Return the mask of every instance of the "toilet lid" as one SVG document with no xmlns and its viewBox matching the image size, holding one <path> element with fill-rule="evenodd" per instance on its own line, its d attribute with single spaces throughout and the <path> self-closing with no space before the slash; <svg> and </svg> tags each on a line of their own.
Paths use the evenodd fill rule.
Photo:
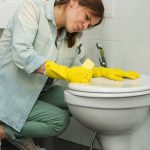
<svg viewBox="0 0 150 150">
<path fill-rule="evenodd" d="M 91 83 L 84 84 L 82 83 L 69 83 L 68 88 L 73 91 L 77 91 L 91 93 L 103 93 L 108 94 L 127 93 L 135 93 L 140 92 L 141 94 L 142 90 L 144 92 L 146 91 L 150 93 L 150 76 L 148 75 L 140 75 L 142 76 L 138 79 L 134 80 L 129 79 L 125 79 L 122 81 L 115 81 L 104 78 L 93 78 L 91 82 Z"/>
</svg>

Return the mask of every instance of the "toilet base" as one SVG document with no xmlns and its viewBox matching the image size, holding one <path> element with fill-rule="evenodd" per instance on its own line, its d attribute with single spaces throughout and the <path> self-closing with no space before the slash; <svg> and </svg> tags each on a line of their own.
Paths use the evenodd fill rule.
<svg viewBox="0 0 150 150">
<path fill-rule="evenodd" d="M 99 140 L 101 141 L 103 149 L 101 150 L 129 150 L 131 137 L 131 136 L 130 132 L 129 134 L 117 135 L 114 134 L 112 135 L 98 134 Z"/>
</svg>

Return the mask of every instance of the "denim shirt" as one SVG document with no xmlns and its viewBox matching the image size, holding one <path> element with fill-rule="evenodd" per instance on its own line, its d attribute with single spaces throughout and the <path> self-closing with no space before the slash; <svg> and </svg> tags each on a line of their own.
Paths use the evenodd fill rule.
<svg viewBox="0 0 150 150">
<path fill-rule="evenodd" d="M 47 80 L 47 76 L 33 72 L 42 65 L 47 60 L 51 60 L 55 61 L 60 64 L 68 66 L 76 65 L 80 64 L 77 54 L 77 42 L 72 48 L 68 48 L 66 43 L 64 39 L 66 32 L 64 29 L 62 36 L 58 39 L 58 46 L 56 49 L 55 42 L 57 30 L 54 18 L 54 0 L 25 0 L 18 8 L 15 14 L 8 24 L 7 28 L 4 31 L 2 36 L 0 40 L 0 100 L 0 120 L 13 128 L 18 131 L 20 131 L 24 124 L 41 91 Z"/>
</svg>

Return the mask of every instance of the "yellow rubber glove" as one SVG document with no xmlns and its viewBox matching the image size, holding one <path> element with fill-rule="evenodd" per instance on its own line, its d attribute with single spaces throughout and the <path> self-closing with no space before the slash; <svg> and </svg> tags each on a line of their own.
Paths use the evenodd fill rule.
<svg viewBox="0 0 150 150">
<path fill-rule="evenodd" d="M 99 67 L 95 67 L 91 70 L 93 71 L 92 77 L 103 77 L 113 80 L 120 81 L 124 79 L 122 78 L 136 79 L 140 77 L 140 74 L 138 72 L 132 71 L 124 71 L 118 68 L 107 68 Z"/>
<path fill-rule="evenodd" d="M 92 77 L 92 71 L 87 69 L 84 67 L 75 67 L 69 68 L 65 66 L 57 64 L 56 63 L 51 61 L 47 61 L 45 64 L 46 73 L 45 74 L 50 77 L 58 79 L 62 79 L 67 81 L 69 82 L 73 82 L 86 83 L 90 82 L 90 81 Z"/>
</svg>

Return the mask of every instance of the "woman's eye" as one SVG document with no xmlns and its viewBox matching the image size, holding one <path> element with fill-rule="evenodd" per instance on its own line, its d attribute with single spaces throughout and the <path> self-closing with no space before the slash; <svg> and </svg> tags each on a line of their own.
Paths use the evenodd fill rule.
<svg viewBox="0 0 150 150">
<path fill-rule="evenodd" d="M 87 14 L 85 18 L 87 19 L 85 20 L 89 20 L 89 16 Z"/>
</svg>

